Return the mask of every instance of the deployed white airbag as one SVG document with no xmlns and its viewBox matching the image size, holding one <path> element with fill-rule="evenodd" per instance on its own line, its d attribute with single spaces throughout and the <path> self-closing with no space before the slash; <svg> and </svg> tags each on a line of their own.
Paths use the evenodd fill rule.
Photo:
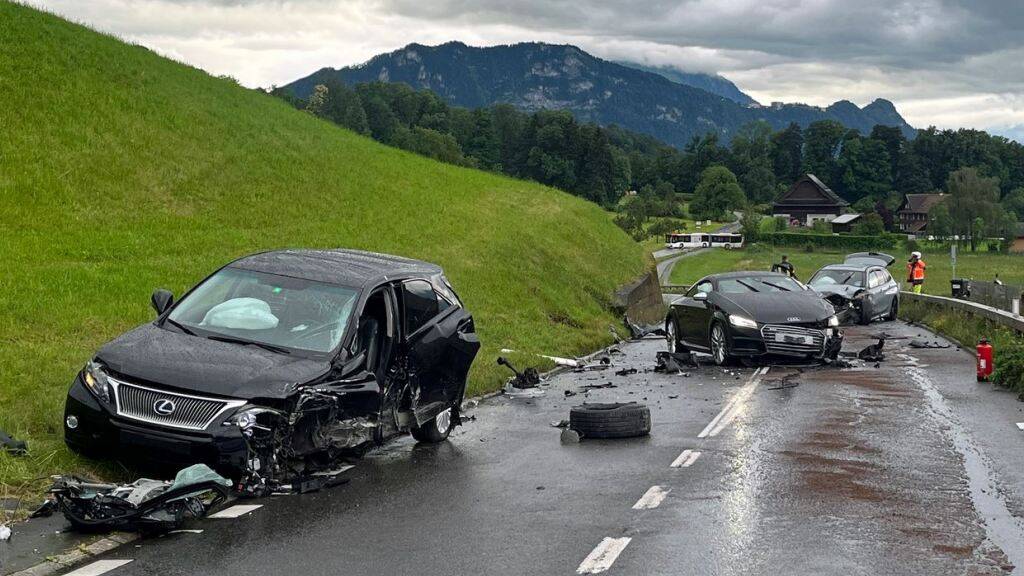
<svg viewBox="0 0 1024 576">
<path fill-rule="evenodd" d="M 199 326 L 247 330 L 258 330 L 275 328 L 280 321 L 271 311 L 270 307 L 265 301 L 254 298 L 244 297 L 231 299 L 212 307 L 205 315 Z"/>
</svg>

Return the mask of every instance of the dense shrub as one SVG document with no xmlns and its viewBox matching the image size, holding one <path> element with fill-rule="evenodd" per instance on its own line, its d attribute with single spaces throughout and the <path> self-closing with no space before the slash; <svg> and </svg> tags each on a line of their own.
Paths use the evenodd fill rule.
<svg viewBox="0 0 1024 576">
<path fill-rule="evenodd" d="M 817 248 L 822 248 L 855 251 L 862 251 L 888 249 L 896 249 L 901 236 L 893 234 L 883 234 L 876 236 L 863 236 L 777 232 L 770 234 L 764 234 L 762 240 L 777 246 L 783 246 L 804 247 L 810 244 Z"/>
</svg>

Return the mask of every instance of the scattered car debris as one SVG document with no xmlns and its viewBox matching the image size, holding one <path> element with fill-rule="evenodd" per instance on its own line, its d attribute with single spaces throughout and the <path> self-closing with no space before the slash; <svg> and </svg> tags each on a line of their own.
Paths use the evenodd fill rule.
<svg viewBox="0 0 1024 576">
<path fill-rule="evenodd" d="M 656 325 L 641 325 L 630 320 L 628 316 L 624 315 L 623 318 L 623 323 L 629 328 L 632 340 L 637 340 L 642 339 L 648 336 L 665 336 L 665 331 L 664 326 L 655 324 Z"/>
<path fill-rule="evenodd" d="M 573 369 L 573 372 L 583 372 L 601 370 L 605 370 L 612 367 L 612 362 L 610 356 L 601 356 L 596 363 L 588 363 L 581 360 Z"/>
<path fill-rule="evenodd" d="M 929 341 L 921 339 L 914 339 L 909 342 L 909 346 L 912 348 L 923 349 L 929 349 L 933 348 L 940 349 L 950 348 L 952 344 L 935 341 Z"/>
<path fill-rule="evenodd" d="M 540 354 L 531 354 L 534 356 L 547 359 L 553 361 L 556 365 L 570 367 L 577 367 L 585 363 L 578 359 L 575 359 L 555 356 Z M 504 354 L 517 353 L 517 350 L 504 348 L 499 351 Z"/>
<path fill-rule="evenodd" d="M 654 369 L 655 372 L 673 373 L 683 373 L 684 368 L 695 368 L 699 366 L 692 353 L 688 352 L 678 352 L 658 351 L 656 357 L 656 365 Z"/>
<path fill-rule="evenodd" d="M 859 359 L 870 362 L 877 362 L 884 361 L 885 357 L 882 352 L 886 339 L 884 338 L 879 338 L 877 343 L 867 346 L 860 351 L 857 356 Z"/>
<path fill-rule="evenodd" d="M 0 542 L 4 542 L 9 540 L 11 536 L 12 532 L 8 526 L 4 525 L 0 525 Z"/>
<path fill-rule="evenodd" d="M 577 392 L 572 391 L 567 389 L 568 390 L 564 390 L 564 396 L 568 398 L 569 397 L 576 396 Z"/>
<path fill-rule="evenodd" d="M 615 375 L 620 376 L 625 376 L 638 373 L 637 369 L 633 367 L 625 368 L 619 370 L 615 372 Z"/>
<path fill-rule="evenodd" d="M 10 436 L 2 430 L 0 430 L 0 447 L 3 451 L 16 456 L 28 455 L 28 449 L 26 441 L 22 440 L 17 440 Z"/>
<path fill-rule="evenodd" d="M 611 382 L 609 382 L 602 384 L 588 384 L 581 386 L 581 391 L 589 391 L 597 389 L 602 389 L 617 388 L 617 385 Z"/>
<path fill-rule="evenodd" d="M 207 512 L 227 499 L 232 482 L 218 474 L 204 464 L 196 464 L 178 472 L 173 482 L 147 479 L 140 479 L 130 484 L 111 484 L 91 482 L 74 476 L 58 476 L 49 490 L 50 501 L 49 512 L 60 510 L 75 531 L 102 532 L 114 530 L 127 530 L 157 533 L 179 528 L 187 520 L 205 516 Z"/>
<path fill-rule="evenodd" d="M 587 403 L 571 408 L 569 430 L 576 431 L 582 438 L 626 438 L 649 435 L 651 428 L 651 415 L 650 410 L 647 406 L 633 402 L 628 403 Z"/>
<path fill-rule="evenodd" d="M 560 442 L 563 444 L 570 444 L 579 443 L 581 439 L 580 433 L 572 429 L 567 428 L 562 430 L 560 434 Z"/>
<path fill-rule="evenodd" d="M 551 426 L 557 428 L 566 428 L 570 425 L 570 421 L 568 420 L 561 420 L 559 421 L 554 421 L 550 423 Z"/>
<path fill-rule="evenodd" d="M 785 375 L 780 379 L 769 381 L 770 382 L 778 385 L 766 387 L 769 390 L 779 390 L 797 387 L 799 383 L 797 379 L 802 373 L 798 371 L 793 373 Z"/>
<path fill-rule="evenodd" d="M 515 375 L 509 379 L 508 384 L 517 389 L 527 389 L 534 388 L 540 384 L 541 380 L 539 373 L 535 367 L 528 367 L 522 372 L 518 371 L 505 357 L 497 357 L 497 364 L 509 368 Z"/>
</svg>

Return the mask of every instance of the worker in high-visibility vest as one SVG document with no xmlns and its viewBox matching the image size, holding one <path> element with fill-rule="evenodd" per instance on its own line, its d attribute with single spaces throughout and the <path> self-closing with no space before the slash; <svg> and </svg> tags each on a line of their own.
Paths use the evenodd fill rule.
<svg viewBox="0 0 1024 576">
<path fill-rule="evenodd" d="M 926 265 L 922 258 L 922 254 L 917 251 L 913 251 L 908 262 L 907 268 L 908 272 L 907 281 L 911 286 L 911 291 L 919 295 L 922 291 L 922 287 L 924 282 L 925 276 Z"/>
</svg>

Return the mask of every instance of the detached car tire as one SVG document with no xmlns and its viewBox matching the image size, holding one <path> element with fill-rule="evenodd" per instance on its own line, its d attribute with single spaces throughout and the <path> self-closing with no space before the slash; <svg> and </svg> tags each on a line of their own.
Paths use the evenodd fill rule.
<svg viewBox="0 0 1024 576">
<path fill-rule="evenodd" d="M 577 432 L 584 438 L 626 438 L 644 436 L 649 435 L 651 428 L 651 417 L 649 407 L 632 402 L 630 403 L 601 403 L 585 404 L 571 408 L 569 428 Z"/>
</svg>

